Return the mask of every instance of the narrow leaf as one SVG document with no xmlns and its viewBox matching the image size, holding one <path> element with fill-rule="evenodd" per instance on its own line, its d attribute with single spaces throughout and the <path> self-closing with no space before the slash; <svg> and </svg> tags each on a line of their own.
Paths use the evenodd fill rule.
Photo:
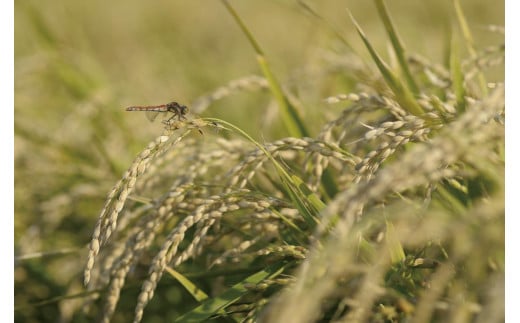
<svg viewBox="0 0 520 323">
<path fill-rule="evenodd" d="M 246 286 L 251 285 L 255 285 L 266 279 L 274 278 L 283 272 L 284 268 L 288 265 L 283 262 L 279 262 L 262 270 L 248 277 L 242 281 L 236 284 L 217 297 L 210 298 L 203 301 L 199 306 L 192 310 L 177 318 L 174 322 L 202 322 L 205 320 L 218 313 L 227 306 L 235 302 L 243 296 L 247 294 L 249 291 Z"/>
<path fill-rule="evenodd" d="M 383 0 L 375 0 L 376 7 L 391 41 L 393 47 L 402 71 L 408 86 L 415 95 L 419 94 L 419 89 L 414 79 L 410 70 L 408 62 L 406 58 L 405 50 L 394 27 L 387 9 L 385 4 Z"/>
<path fill-rule="evenodd" d="M 223 4 L 230 13 L 248 39 L 255 51 L 257 60 L 260 67 L 269 84 L 270 89 L 280 108 L 281 118 L 290 135 L 298 138 L 301 137 L 310 136 L 297 110 L 289 101 L 279 83 L 272 72 L 263 52 L 260 46 L 232 6 L 226 0 L 222 0 Z"/>
<path fill-rule="evenodd" d="M 386 223 L 386 232 L 387 246 L 389 250 L 390 256 L 392 263 L 397 263 L 403 261 L 405 258 L 405 253 L 403 248 L 401 244 L 397 233 L 392 223 L 388 221 Z"/>
<path fill-rule="evenodd" d="M 408 110 L 411 113 L 415 115 L 421 115 L 423 111 L 414 98 L 412 93 L 394 74 L 383 60 L 379 56 L 368 40 L 368 39 L 350 12 L 349 13 L 351 18 L 361 38 L 364 43 L 382 75 L 390 88 L 394 93 L 396 99 L 403 108 Z"/>
<path fill-rule="evenodd" d="M 472 58 L 477 58 L 477 53 L 474 47 L 474 43 L 472 35 L 462 10 L 459 0 L 453 0 L 456 15 L 461 29 L 464 37 L 466 46 Z M 478 80 L 481 91 L 483 96 L 485 96 L 488 94 L 486 82 L 484 75 L 480 70 L 478 76 Z"/>
<path fill-rule="evenodd" d="M 166 267 L 166 272 L 167 272 L 177 280 L 198 302 L 202 302 L 204 300 L 208 298 L 208 296 L 202 289 L 198 287 L 187 278 L 172 268 L 170 267 Z"/>
<path fill-rule="evenodd" d="M 450 68 L 452 81 L 452 85 L 456 98 L 456 108 L 459 112 L 465 110 L 465 97 L 464 76 L 463 76 L 461 64 L 459 56 L 459 50 L 458 43 L 454 37 L 452 40 L 450 58 Z"/>
</svg>

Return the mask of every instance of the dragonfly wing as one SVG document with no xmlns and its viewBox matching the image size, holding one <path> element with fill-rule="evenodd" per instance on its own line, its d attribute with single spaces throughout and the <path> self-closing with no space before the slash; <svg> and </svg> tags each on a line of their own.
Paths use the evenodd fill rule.
<svg viewBox="0 0 520 323">
<path fill-rule="evenodd" d="M 156 119 L 159 114 L 159 111 L 145 111 L 146 117 L 152 122 Z"/>
</svg>

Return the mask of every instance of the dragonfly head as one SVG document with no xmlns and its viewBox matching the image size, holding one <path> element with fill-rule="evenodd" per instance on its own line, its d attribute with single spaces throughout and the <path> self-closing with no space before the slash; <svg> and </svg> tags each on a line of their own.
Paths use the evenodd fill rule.
<svg viewBox="0 0 520 323">
<path fill-rule="evenodd" d="M 183 115 L 187 114 L 189 112 L 189 108 L 188 107 L 184 105 L 180 105 L 180 114 Z"/>
<path fill-rule="evenodd" d="M 188 113 L 189 109 L 188 107 L 180 104 L 176 102 L 171 102 L 167 104 L 167 107 L 169 111 L 174 112 L 180 116 L 183 116 Z"/>
</svg>

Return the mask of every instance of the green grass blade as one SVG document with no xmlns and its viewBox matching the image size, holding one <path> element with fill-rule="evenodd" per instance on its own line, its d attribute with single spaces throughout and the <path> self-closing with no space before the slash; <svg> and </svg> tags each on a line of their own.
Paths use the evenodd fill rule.
<svg viewBox="0 0 520 323">
<path fill-rule="evenodd" d="M 257 57 L 257 61 L 265 78 L 267 79 L 271 92 L 277 101 L 280 108 L 281 119 L 287 130 L 290 135 L 297 138 L 311 136 L 305 125 L 296 108 L 291 104 L 275 76 L 272 72 L 263 51 L 260 46 L 234 9 L 226 0 L 222 0 L 224 4 L 250 42 L 256 53 Z M 331 197 L 335 195 L 337 191 L 336 185 L 329 172 L 326 170 L 323 178 L 322 183 L 329 197 Z M 351 46 L 347 43 L 349 47 Z"/>
<path fill-rule="evenodd" d="M 387 84 L 394 93 L 397 101 L 399 102 L 404 109 L 415 115 L 421 115 L 423 111 L 414 98 L 413 94 L 398 78 L 389 68 L 385 62 L 381 59 L 371 44 L 361 28 L 350 12 L 349 13 L 352 21 L 356 27 L 357 31 L 368 50 L 372 58 L 376 64 Z"/>
<path fill-rule="evenodd" d="M 453 30 L 452 25 L 449 21 L 446 21 L 444 28 L 443 38 L 442 57 L 442 66 L 448 71 L 450 70 L 451 48 Z M 447 100 L 447 95 L 446 91 L 439 91 L 438 96 L 443 101 Z"/>
<path fill-rule="evenodd" d="M 280 107 L 281 118 L 290 135 L 297 138 L 310 136 L 310 135 L 304 124 L 302 119 L 299 114 L 297 109 L 290 103 L 288 99 L 276 78 L 272 72 L 264 55 L 257 55 L 257 60 L 269 84 L 270 89 L 278 103 Z"/>
<path fill-rule="evenodd" d="M 262 71 L 268 82 L 270 89 L 280 108 L 281 118 L 290 135 L 298 138 L 308 136 L 310 136 L 296 108 L 290 103 L 288 99 L 276 78 L 272 72 L 263 52 L 261 48 L 247 27 L 240 18 L 236 11 L 233 8 L 226 0 L 222 0 L 223 4 L 232 16 L 248 39 L 256 53 L 258 63 Z"/>
<path fill-rule="evenodd" d="M 39 42 L 45 49 L 54 50 L 58 47 L 57 44 L 58 42 L 54 33 L 47 22 L 45 20 L 42 11 L 38 10 L 36 5 L 29 3 L 30 2 L 20 1 L 22 2 L 17 2 L 18 8 L 17 8 L 20 12 L 24 12 L 31 17 L 29 20 L 33 25 L 33 29 L 35 33 L 36 38 Z"/>
<path fill-rule="evenodd" d="M 446 209 L 450 209 L 453 214 L 464 214 L 467 212 L 467 208 L 460 199 L 458 199 L 454 192 L 449 183 L 446 184 L 441 186 L 441 185 L 437 187 L 438 201 L 444 205 Z"/>
<path fill-rule="evenodd" d="M 386 233 L 387 245 L 390 255 L 391 260 L 394 264 L 405 260 L 405 253 L 396 231 L 392 223 L 386 220 Z"/>
<path fill-rule="evenodd" d="M 416 95 L 420 92 L 418 87 L 414 79 L 410 70 L 408 62 L 406 58 L 405 49 L 401 41 L 400 40 L 396 30 L 394 27 L 387 9 L 384 0 L 374 0 L 379 14 L 382 20 L 386 30 L 390 39 L 405 79 L 409 88 L 410 88 L 413 94 Z"/>
<path fill-rule="evenodd" d="M 308 4 L 302 0 L 298 0 L 297 2 L 300 7 L 313 18 L 317 20 L 321 24 L 338 39 L 351 51 L 356 54 L 362 59 L 362 56 L 357 53 L 356 50 L 337 28 L 334 27 L 328 20 L 323 17 L 315 10 Z"/>
<path fill-rule="evenodd" d="M 318 212 L 324 209 L 326 206 L 319 198 L 316 194 L 312 192 L 304 182 L 296 175 L 291 175 L 291 178 L 295 186 L 296 186 L 306 199 L 312 206 Z"/>
<path fill-rule="evenodd" d="M 179 282 L 198 302 L 202 302 L 204 300 L 208 298 L 208 296 L 202 289 L 198 287 L 186 277 L 170 267 L 166 267 L 166 272 L 167 272 Z"/>
<path fill-rule="evenodd" d="M 286 225 L 294 234 L 293 236 L 297 242 L 298 241 L 300 244 L 304 244 L 303 243 L 302 239 L 299 238 L 307 236 L 307 233 L 298 227 L 295 223 L 280 212 L 273 210 L 273 211 Z"/>
<path fill-rule="evenodd" d="M 333 176 L 331 172 L 328 168 L 324 170 L 321 180 L 325 200 L 326 199 L 330 199 L 334 197 L 338 192 L 339 191 Z"/>
<path fill-rule="evenodd" d="M 460 112 L 465 110 L 465 96 L 464 77 L 460 60 L 459 55 L 459 50 L 458 43 L 453 36 L 452 40 L 450 56 L 450 69 L 452 81 L 452 85 L 456 98 L 456 109 Z"/>
<path fill-rule="evenodd" d="M 317 216 L 321 210 L 325 208 L 325 204 L 321 201 L 317 195 L 313 193 L 299 177 L 294 174 L 290 175 L 280 162 L 277 161 L 264 147 L 245 132 L 234 125 L 221 119 L 209 118 L 203 118 L 207 121 L 225 125 L 228 129 L 232 129 L 240 134 L 250 141 L 261 150 L 271 161 L 275 167 L 286 190 L 289 196 L 297 208 L 298 208 L 307 224 L 313 229 L 319 222 Z"/>
<path fill-rule="evenodd" d="M 258 43 L 256 41 L 252 34 L 247 27 L 240 18 L 238 14 L 234 9 L 228 2 L 227 0 L 222 0 L 223 3 L 226 8 L 233 17 L 237 24 L 238 24 L 242 31 L 248 39 L 258 56 L 259 55 L 264 55 L 262 50 Z"/>
<path fill-rule="evenodd" d="M 373 244 L 360 235 L 358 238 L 357 255 L 359 257 L 364 261 L 366 262 L 370 262 L 374 260 L 375 259 L 377 255 L 377 251 Z"/>
<path fill-rule="evenodd" d="M 204 300 L 201 305 L 179 317 L 174 322 L 201 322 L 222 311 L 227 306 L 235 302 L 243 296 L 247 294 L 249 291 L 246 286 L 251 285 L 255 285 L 266 279 L 270 279 L 275 277 L 282 273 L 285 268 L 288 264 L 284 262 L 278 262 L 249 276 L 242 281 L 236 284 L 218 296 Z"/>
<path fill-rule="evenodd" d="M 323 204 L 316 195 L 312 193 L 299 177 L 295 175 L 290 175 L 289 177 L 281 176 L 284 185 L 288 194 L 307 224 L 311 229 L 315 228 L 319 221 L 316 215 L 318 214 L 320 210 L 324 208 L 324 206 L 320 208 Z M 308 195 L 304 192 L 310 193 Z"/>
<path fill-rule="evenodd" d="M 466 20 L 459 0 L 453 0 L 454 7 L 458 22 L 465 40 L 465 43 L 469 53 L 472 58 L 477 58 L 477 53 L 474 47 L 474 43 L 472 35 Z M 487 83 L 483 74 L 480 70 L 478 73 L 478 82 L 483 96 L 486 96 L 488 93 L 487 87 Z"/>
<path fill-rule="evenodd" d="M 313 214 L 312 210 L 305 204 L 303 200 L 298 193 L 298 191 L 293 188 L 286 180 L 281 180 L 284 184 L 285 189 L 291 200 L 296 208 L 302 216 L 310 229 L 315 228 L 318 223 L 317 218 Z"/>
</svg>

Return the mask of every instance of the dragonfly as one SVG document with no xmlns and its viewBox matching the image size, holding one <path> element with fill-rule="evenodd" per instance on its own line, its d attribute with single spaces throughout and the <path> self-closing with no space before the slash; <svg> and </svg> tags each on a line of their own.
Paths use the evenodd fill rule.
<svg viewBox="0 0 520 323">
<path fill-rule="evenodd" d="M 178 120 L 186 119 L 185 115 L 189 112 L 189 108 L 176 102 L 171 102 L 166 104 L 161 105 L 141 106 L 135 106 L 127 107 L 125 111 L 144 111 L 148 119 L 153 122 L 160 113 L 171 113 L 173 114 L 168 120 L 162 121 L 166 124 L 169 124 L 176 116 Z"/>
</svg>

